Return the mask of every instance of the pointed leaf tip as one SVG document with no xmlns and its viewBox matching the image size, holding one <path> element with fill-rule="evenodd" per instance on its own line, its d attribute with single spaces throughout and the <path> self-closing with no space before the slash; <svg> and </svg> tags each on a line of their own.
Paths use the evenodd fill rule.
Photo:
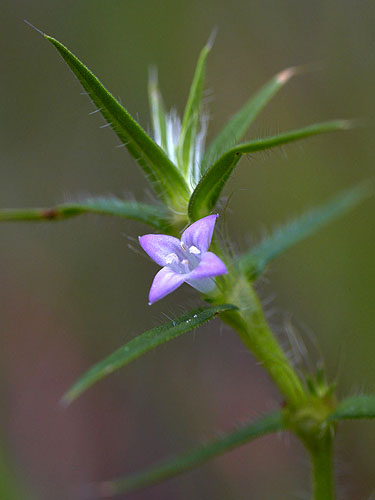
<svg viewBox="0 0 375 500">
<path fill-rule="evenodd" d="M 206 46 L 207 50 L 211 50 L 213 46 L 216 39 L 217 34 L 218 30 L 218 28 L 216 25 L 215 29 L 214 27 L 206 44 Z"/>
<path fill-rule="evenodd" d="M 24 19 L 25 24 L 26 24 L 33 29 L 43 36 L 46 37 L 47 35 L 42 31 L 35 26 L 31 23 L 28 20 Z"/>
<path fill-rule="evenodd" d="M 289 67 L 291 68 L 286 68 L 286 69 L 280 72 L 276 75 L 276 81 L 280 84 L 284 84 L 288 82 L 296 73 L 297 71 L 296 67 Z"/>
<path fill-rule="evenodd" d="M 184 177 L 189 179 L 189 182 L 197 183 L 199 178 L 199 167 L 196 148 L 200 125 L 201 118 L 203 89 L 205 77 L 207 58 L 211 48 L 211 44 L 212 34 L 208 43 L 204 46 L 199 55 L 192 83 L 190 89 L 182 121 L 179 139 L 177 147 L 177 156 L 179 166 L 183 173 Z"/>
<path fill-rule="evenodd" d="M 96 76 L 66 47 L 59 41 L 48 35 L 43 35 L 57 49 L 61 56 L 76 76 L 89 97 L 112 128 L 122 142 L 141 167 L 160 199 L 170 206 L 177 210 L 183 210 L 186 206 L 188 198 L 188 188 L 181 174 L 165 153 L 145 131 L 142 127 L 106 88 Z"/>
<path fill-rule="evenodd" d="M 231 118 L 214 139 L 207 149 L 202 160 L 201 167 L 201 173 L 204 173 L 222 155 L 239 142 L 245 135 L 251 124 L 266 105 L 289 80 L 292 77 L 296 74 L 297 68 L 291 67 L 283 70 L 275 75 L 252 96 L 239 111 L 235 114 Z"/>
<path fill-rule="evenodd" d="M 153 65 L 150 65 L 148 70 L 149 80 L 149 84 L 152 85 L 156 86 L 158 83 L 158 69 L 156 65 L 152 64 Z"/>
<path fill-rule="evenodd" d="M 338 120 L 340 121 L 342 130 L 349 130 L 363 126 L 365 126 L 365 124 L 363 120 L 361 119 L 349 119 L 351 120 L 345 119 L 341 119 L 343 120 Z"/>
</svg>

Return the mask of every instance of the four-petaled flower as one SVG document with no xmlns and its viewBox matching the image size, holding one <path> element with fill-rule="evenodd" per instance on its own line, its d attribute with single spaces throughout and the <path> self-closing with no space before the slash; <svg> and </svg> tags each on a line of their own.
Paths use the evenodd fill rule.
<svg viewBox="0 0 375 500">
<path fill-rule="evenodd" d="M 210 293 L 215 287 L 214 277 L 227 273 L 226 267 L 220 258 L 213 253 L 208 251 L 211 241 L 217 216 L 217 214 L 202 218 L 191 225 L 182 233 L 181 240 L 172 236 L 156 234 L 150 234 L 139 237 L 140 244 L 147 254 L 157 263 L 164 267 L 155 275 L 149 294 L 149 304 L 151 305 L 176 289 L 185 282 L 204 293 Z"/>
</svg>

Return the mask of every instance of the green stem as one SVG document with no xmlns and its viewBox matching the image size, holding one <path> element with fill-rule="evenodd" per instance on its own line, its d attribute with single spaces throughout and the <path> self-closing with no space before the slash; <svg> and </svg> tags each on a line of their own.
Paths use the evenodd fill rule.
<svg viewBox="0 0 375 500">
<path fill-rule="evenodd" d="M 326 425 L 327 416 L 332 412 L 333 396 L 321 389 L 320 395 L 310 393 L 301 380 L 284 351 L 271 330 L 264 315 L 261 303 L 251 283 L 246 276 L 239 274 L 232 267 L 232 273 L 222 278 L 221 285 L 222 298 L 226 301 L 237 306 L 239 310 L 222 312 L 221 319 L 235 329 L 244 343 L 255 356 L 269 374 L 285 399 L 286 406 L 284 414 L 285 422 L 289 429 L 297 435 L 310 454 L 312 464 L 313 490 L 313 500 L 334 500 L 333 451 L 333 443 L 335 431 L 334 425 Z M 215 251 L 219 253 L 220 247 L 215 243 Z"/>
<path fill-rule="evenodd" d="M 312 466 L 313 500 L 334 500 L 335 496 L 335 486 L 333 470 L 333 437 L 329 433 L 322 439 L 317 439 L 308 446 L 307 447 L 310 454 Z"/>
<path fill-rule="evenodd" d="M 252 286 L 246 278 L 239 276 L 226 298 L 231 303 L 239 307 L 239 311 L 233 311 L 227 312 L 222 315 L 222 319 L 233 327 L 237 332 L 244 343 L 267 371 L 283 395 L 288 406 L 292 408 L 297 408 L 304 404 L 307 398 L 306 392 L 300 379 L 267 323 L 259 300 Z"/>
</svg>

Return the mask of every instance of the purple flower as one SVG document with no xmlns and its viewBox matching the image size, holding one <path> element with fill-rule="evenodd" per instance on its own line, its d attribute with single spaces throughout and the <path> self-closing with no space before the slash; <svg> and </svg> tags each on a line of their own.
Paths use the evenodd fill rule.
<svg viewBox="0 0 375 500">
<path fill-rule="evenodd" d="M 149 294 L 149 301 L 150 305 L 172 292 L 185 282 L 203 293 L 209 293 L 216 287 L 213 277 L 227 273 L 226 267 L 222 260 L 213 253 L 208 251 L 211 241 L 217 216 L 217 214 L 202 218 L 191 225 L 182 233 L 181 240 L 172 236 L 156 234 L 150 234 L 139 237 L 140 244 L 147 254 L 157 263 L 164 267 L 155 275 Z"/>
</svg>

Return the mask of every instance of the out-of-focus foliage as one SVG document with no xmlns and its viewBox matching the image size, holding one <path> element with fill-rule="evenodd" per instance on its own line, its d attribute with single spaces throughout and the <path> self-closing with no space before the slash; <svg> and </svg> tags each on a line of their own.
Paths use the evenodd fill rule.
<svg viewBox="0 0 375 500">
<path fill-rule="evenodd" d="M 233 449 L 248 443 L 265 435 L 286 430 L 282 411 L 278 411 L 261 417 L 255 421 L 248 423 L 233 431 L 204 444 L 192 451 L 163 463 L 154 466 L 132 476 L 110 481 L 104 482 L 98 485 L 98 489 L 110 495 L 115 495 L 158 483 L 174 476 L 182 474 L 189 470 L 232 450 Z"/>
</svg>

